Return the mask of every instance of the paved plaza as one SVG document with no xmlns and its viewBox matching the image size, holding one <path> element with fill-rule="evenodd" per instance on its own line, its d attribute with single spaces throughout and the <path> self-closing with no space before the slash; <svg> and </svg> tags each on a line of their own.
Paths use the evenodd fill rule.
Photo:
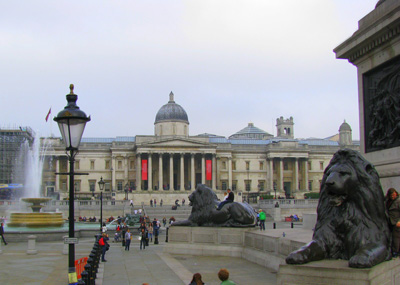
<svg viewBox="0 0 400 285">
<path fill-rule="evenodd" d="M 165 241 L 165 234 L 161 235 L 159 245 L 152 244 L 144 250 L 140 250 L 136 232 L 134 232 L 134 238 L 129 252 L 124 250 L 120 243 L 110 242 L 111 247 L 106 256 L 107 263 L 102 262 L 96 284 L 142 284 L 146 282 L 151 285 L 158 284 L 189 284 L 194 273 L 198 272 L 203 276 L 203 280 L 207 285 L 220 284 L 217 274 L 220 268 L 227 268 L 231 273 L 230 279 L 239 284 L 276 284 L 276 272 L 241 258 L 223 257 L 213 257 L 182 255 L 173 255 L 163 252 L 163 247 L 167 245 Z M 67 273 L 68 255 L 62 255 L 64 245 L 62 241 L 45 243 L 38 241 L 36 247 L 39 252 L 35 255 L 27 255 L 28 242 L 14 243 L 10 240 L 7 246 L 1 245 L 2 253 L 0 257 L 0 284 L 68 284 Z M 94 238 L 80 239 L 76 247 L 76 259 L 88 256 L 93 246 Z M 272 232 L 278 236 L 284 230 L 288 233 L 295 236 L 296 229 L 282 229 L 282 227 L 290 227 L 289 223 L 281 223 L 278 230 L 272 230 L 272 225 L 267 223 L 266 235 Z"/>
</svg>

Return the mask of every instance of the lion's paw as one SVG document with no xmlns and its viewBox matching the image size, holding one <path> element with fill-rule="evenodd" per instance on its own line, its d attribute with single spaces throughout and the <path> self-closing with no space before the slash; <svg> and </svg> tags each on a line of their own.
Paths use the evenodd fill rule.
<svg viewBox="0 0 400 285">
<path fill-rule="evenodd" d="M 305 254 L 304 252 L 296 251 L 295 251 L 291 253 L 286 257 L 286 263 L 289 264 L 303 264 L 308 262 L 308 258 Z"/>
<path fill-rule="evenodd" d="M 356 268 L 369 268 L 373 266 L 373 261 L 372 263 L 371 257 L 364 254 L 359 254 L 361 255 L 355 255 L 349 259 L 349 267 Z"/>
</svg>

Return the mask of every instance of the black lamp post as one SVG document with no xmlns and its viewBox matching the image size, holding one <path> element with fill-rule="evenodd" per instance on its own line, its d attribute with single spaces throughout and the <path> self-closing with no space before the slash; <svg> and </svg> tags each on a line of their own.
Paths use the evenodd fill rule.
<svg viewBox="0 0 400 285">
<path fill-rule="evenodd" d="M 69 260 L 68 264 L 69 270 L 68 269 L 70 283 L 76 279 L 75 262 L 75 244 L 73 240 L 74 238 L 74 165 L 75 157 L 78 152 L 78 149 L 86 123 L 91 119 L 83 111 L 82 112 L 76 104 L 78 96 L 73 93 L 74 85 L 70 84 L 70 94 L 66 95 L 66 97 L 68 104 L 54 119 L 58 124 L 62 137 L 62 139 L 66 147 L 66 153 L 69 159 L 70 166 L 69 179 L 70 182 L 69 191 Z"/>
<path fill-rule="evenodd" d="M 102 216 L 103 218 L 102 208 L 103 202 L 102 204 L 103 197 L 102 192 L 104 188 L 105 185 L 105 181 L 104 183 L 102 176 L 100 180 L 98 183 L 100 191 L 100 200 L 101 204 L 99 205 L 101 205 L 100 210 L 100 233 L 102 230 Z"/>
</svg>

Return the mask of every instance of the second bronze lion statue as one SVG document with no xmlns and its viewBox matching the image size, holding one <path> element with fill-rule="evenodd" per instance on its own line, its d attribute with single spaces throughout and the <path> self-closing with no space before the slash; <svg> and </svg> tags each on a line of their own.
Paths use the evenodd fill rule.
<svg viewBox="0 0 400 285">
<path fill-rule="evenodd" d="M 337 151 L 325 170 L 321 185 L 320 196 L 317 211 L 318 216 L 312 241 L 298 250 L 291 253 L 286 259 L 287 264 L 300 264 L 325 259 L 340 259 L 349 260 L 349 266 L 357 268 L 368 268 L 391 258 L 390 244 L 391 240 L 384 203 L 384 198 L 378 174 L 374 167 L 357 152 L 349 149 L 345 149 Z"/>
<path fill-rule="evenodd" d="M 254 227 L 256 222 L 256 214 L 253 208 L 246 203 L 240 203 L 236 202 L 225 204 L 221 210 L 216 210 L 216 206 L 218 203 L 216 194 L 208 187 L 203 184 L 199 184 L 194 192 L 189 197 L 189 205 L 192 205 L 192 210 L 188 220 L 178 221 L 173 223 L 172 226 L 194 226 L 217 227 Z"/>
</svg>

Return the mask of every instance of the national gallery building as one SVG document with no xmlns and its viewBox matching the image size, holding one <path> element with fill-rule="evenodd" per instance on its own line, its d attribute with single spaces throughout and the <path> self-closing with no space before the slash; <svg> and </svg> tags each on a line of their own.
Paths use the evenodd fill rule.
<svg viewBox="0 0 400 285">
<path fill-rule="evenodd" d="M 161 107 L 155 117 L 153 136 L 138 135 L 130 137 L 102 138 L 83 138 L 75 161 L 75 172 L 89 174 L 75 176 L 75 191 L 77 197 L 85 197 L 98 196 L 100 192 L 98 183 L 102 177 L 106 183 L 103 195 L 109 199 L 133 199 L 136 205 L 142 202 L 149 203 L 150 199 L 156 198 L 158 203 L 162 198 L 165 203 L 171 203 L 177 199 L 187 198 L 198 183 L 207 184 L 222 198 L 225 189 L 230 188 L 240 196 L 245 197 L 249 195 L 270 194 L 282 197 L 291 197 L 304 198 L 304 193 L 313 191 L 318 193 L 324 170 L 334 153 L 341 147 L 359 150 L 359 142 L 352 142 L 352 132 L 350 127 L 345 121 L 340 127 L 338 134 L 326 139 L 294 139 L 294 122 L 292 117 L 286 119 L 281 117 L 276 120 L 277 135 L 276 137 L 258 128 L 251 123 L 228 138 L 211 134 L 189 135 L 189 121 L 187 113 L 174 99 L 174 95 L 171 91 L 168 103 Z M 47 145 L 42 184 L 45 196 L 57 195 L 62 199 L 68 197 L 69 181 L 68 176 L 54 174 L 68 172 L 69 166 L 64 145 L 59 138 L 44 138 L 42 143 Z"/>
</svg>

